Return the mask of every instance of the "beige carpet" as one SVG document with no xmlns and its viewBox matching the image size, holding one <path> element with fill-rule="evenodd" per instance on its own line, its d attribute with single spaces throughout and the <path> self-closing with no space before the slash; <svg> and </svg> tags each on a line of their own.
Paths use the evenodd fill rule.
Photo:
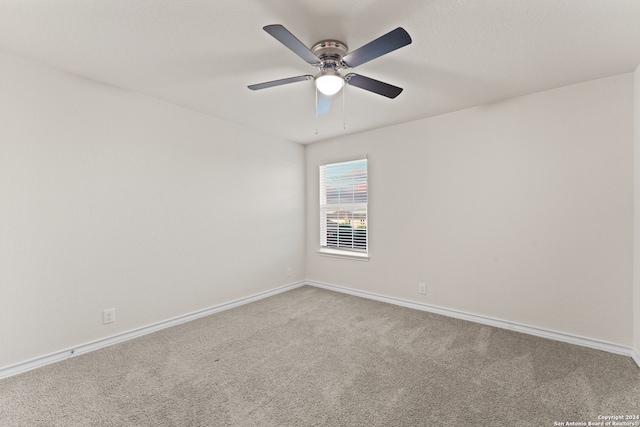
<svg viewBox="0 0 640 427">
<path fill-rule="evenodd" d="M 596 422 L 599 416 L 640 414 L 640 368 L 629 358 L 310 287 L 302 287 L 276 296 L 0 381 L 0 426 L 20 426 L 488 426 L 554 426 L 554 422 Z"/>
</svg>

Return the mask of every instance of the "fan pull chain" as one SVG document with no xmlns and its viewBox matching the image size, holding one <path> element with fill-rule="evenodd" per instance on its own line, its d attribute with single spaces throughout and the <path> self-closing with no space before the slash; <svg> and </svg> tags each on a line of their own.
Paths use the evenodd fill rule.
<svg viewBox="0 0 640 427">
<path fill-rule="evenodd" d="M 342 90 L 343 96 L 342 95 L 343 107 L 343 130 L 346 130 L 346 117 L 345 102 L 345 98 L 346 86 L 343 86 Z"/>
<path fill-rule="evenodd" d="M 318 90 L 316 87 L 315 94 L 315 134 L 318 135 Z"/>
</svg>

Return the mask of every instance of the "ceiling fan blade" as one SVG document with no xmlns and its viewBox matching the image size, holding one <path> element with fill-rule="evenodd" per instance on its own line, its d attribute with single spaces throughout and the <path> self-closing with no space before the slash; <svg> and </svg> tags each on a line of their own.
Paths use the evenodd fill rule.
<svg viewBox="0 0 640 427">
<path fill-rule="evenodd" d="M 258 90 L 291 83 L 313 79 L 313 75 L 303 75 L 299 76 L 282 79 L 261 83 L 247 86 L 250 90 Z"/>
<path fill-rule="evenodd" d="M 394 30 L 380 37 L 341 58 L 343 63 L 352 68 L 377 58 L 411 43 L 412 39 L 403 28 L 399 27 Z"/>
<path fill-rule="evenodd" d="M 403 90 L 402 88 L 398 87 L 367 77 L 353 73 L 351 73 L 345 76 L 345 79 L 348 84 L 392 99 L 398 96 Z"/>
<path fill-rule="evenodd" d="M 312 65 L 316 65 L 322 62 L 314 53 L 283 26 L 278 24 L 263 26 L 264 30 L 275 38 L 308 63 Z"/>
<path fill-rule="evenodd" d="M 332 96 L 326 95 L 319 91 L 318 90 L 317 107 L 317 114 L 320 115 L 328 114 L 330 112 L 332 100 Z"/>
</svg>

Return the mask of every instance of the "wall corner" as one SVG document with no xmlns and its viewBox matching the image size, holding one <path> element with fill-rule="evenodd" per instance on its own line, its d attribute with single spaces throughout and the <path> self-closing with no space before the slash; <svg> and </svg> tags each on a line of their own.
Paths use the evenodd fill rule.
<svg viewBox="0 0 640 427">
<path fill-rule="evenodd" d="M 633 145 L 634 167 L 634 193 L 633 248 L 633 344 L 635 355 L 634 359 L 640 367 L 640 258 L 640 65 L 634 70 L 633 93 L 634 102 L 633 109 Z"/>
</svg>

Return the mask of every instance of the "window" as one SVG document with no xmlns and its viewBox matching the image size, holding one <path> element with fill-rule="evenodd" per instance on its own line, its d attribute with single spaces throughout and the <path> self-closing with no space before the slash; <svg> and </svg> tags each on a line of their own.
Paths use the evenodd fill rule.
<svg viewBox="0 0 640 427">
<path fill-rule="evenodd" d="M 320 240 L 321 250 L 351 251 L 354 255 L 366 254 L 368 249 L 367 212 L 368 193 L 367 170 L 367 159 L 330 164 L 320 166 Z"/>
</svg>

